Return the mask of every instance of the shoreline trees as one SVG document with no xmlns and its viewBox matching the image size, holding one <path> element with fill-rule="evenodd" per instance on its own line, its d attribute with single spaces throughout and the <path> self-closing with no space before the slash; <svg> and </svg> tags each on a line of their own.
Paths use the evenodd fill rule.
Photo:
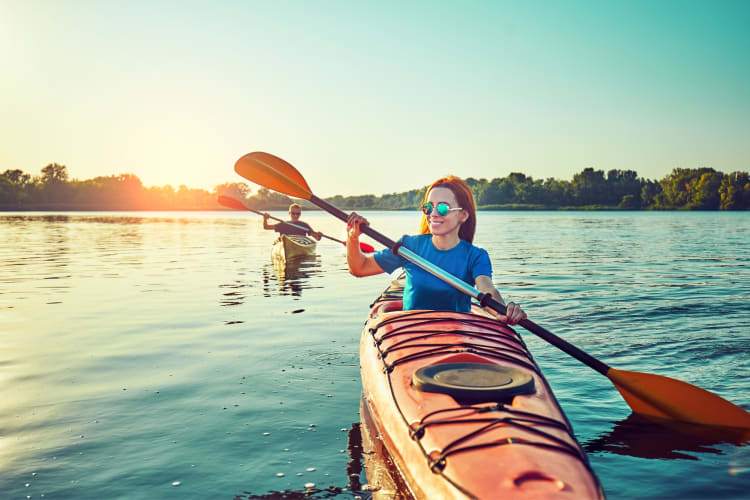
<svg viewBox="0 0 750 500">
<path fill-rule="evenodd" d="M 554 179 L 534 179 L 522 173 L 513 172 L 502 178 L 486 179 L 466 178 L 467 182 L 472 189 L 479 209 L 512 210 L 750 210 L 750 175 L 746 172 L 721 173 L 711 168 L 677 168 L 659 181 L 641 179 L 634 170 L 610 170 L 606 173 L 587 166 L 570 181 Z M 210 192 L 181 185 L 176 189 L 170 185 L 159 187 L 145 187 L 137 176 L 130 174 L 102 176 L 87 180 L 70 180 L 66 166 L 54 163 L 41 168 L 41 175 L 34 177 L 18 169 L 7 170 L 0 175 L 0 211 L 103 211 L 223 210 L 216 200 L 219 195 L 231 196 L 258 210 L 285 210 L 292 201 L 289 197 L 261 187 L 254 195 L 248 184 L 241 182 L 218 185 Z M 328 201 L 343 209 L 370 209 L 391 210 L 412 209 L 422 201 L 426 186 L 401 193 L 329 197 Z"/>
</svg>

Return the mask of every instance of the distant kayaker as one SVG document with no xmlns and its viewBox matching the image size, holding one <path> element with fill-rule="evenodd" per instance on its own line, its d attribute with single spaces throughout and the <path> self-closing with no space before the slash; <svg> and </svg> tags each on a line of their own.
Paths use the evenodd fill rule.
<svg viewBox="0 0 750 500">
<path fill-rule="evenodd" d="M 481 292 L 489 294 L 500 303 L 506 304 L 491 280 L 492 272 L 490 259 L 487 251 L 472 244 L 476 225 L 476 212 L 474 199 L 470 187 L 458 177 L 448 176 L 437 180 L 427 190 L 421 209 L 423 213 L 419 235 L 402 237 L 398 243 L 456 277 L 474 286 Z M 422 309 L 469 312 L 472 298 L 388 249 L 372 254 L 364 254 L 359 247 L 360 225 L 368 223 L 366 219 L 353 211 L 348 218 L 347 262 L 351 274 L 358 277 L 368 276 L 386 272 L 390 273 L 400 267 L 404 268 L 406 276 L 404 287 L 403 310 Z M 526 318 L 526 314 L 518 304 L 509 301 L 506 316 L 487 309 L 499 320 L 512 325 Z"/>
<path fill-rule="evenodd" d="M 302 210 L 300 204 L 294 203 L 289 207 L 289 212 L 290 220 L 285 222 L 280 222 L 276 224 L 269 224 L 268 221 L 270 214 L 264 212 L 263 227 L 267 230 L 274 230 L 280 234 L 305 236 L 310 235 L 319 241 L 322 236 L 320 232 L 315 232 L 309 224 L 300 220 Z"/>
</svg>

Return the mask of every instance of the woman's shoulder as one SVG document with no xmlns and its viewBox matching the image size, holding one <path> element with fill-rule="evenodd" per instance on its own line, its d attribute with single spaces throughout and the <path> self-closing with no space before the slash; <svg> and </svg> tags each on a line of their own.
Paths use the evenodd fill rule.
<svg viewBox="0 0 750 500">
<path fill-rule="evenodd" d="M 475 245 L 465 240 L 461 240 L 460 244 L 468 255 L 476 257 L 480 257 L 484 255 L 488 256 L 488 252 L 483 248 Z"/>
<path fill-rule="evenodd" d="M 460 240 L 460 245 L 464 247 L 465 248 L 470 249 L 476 251 L 485 251 L 484 249 L 470 242 L 463 239 Z"/>
<path fill-rule="evenodd" d="M 431 234 L 420 234 L 416 235 L 404 235 L 400 240 L 407 248 L 411 248 L 424 245 L 431 242 Z"/>
</svg>

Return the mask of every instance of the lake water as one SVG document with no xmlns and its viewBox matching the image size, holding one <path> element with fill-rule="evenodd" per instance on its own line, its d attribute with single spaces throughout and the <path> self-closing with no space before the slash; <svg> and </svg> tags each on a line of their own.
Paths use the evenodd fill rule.
<svg viewBox="0 0 750 500">
<path fill-rule="evenodd" d="M 359 397 L 358 342 L 369 303 L 391 280 L 386 275 L 357 279 L 347 273 L 343 245 L 323 238 L 314 259 L 290 274 L 279 273 L 269 258 L 274 234 L 263 230 L 260 216 L 239 212 L 192 213 L 0 213 L 0 498 L 99 499 L 369 498 L 370 492 L 357 489 L 367 481 L 348 439 L 357 432 Z M 476 243 L 490 251 L 497 285 L 506 299 L 521 302 L 532 320 L 616 368 L 661 374 L 698 385 L 750 410 L 750 213 L 532 212 L 480 212 Z M 750 448 L 720 439 L 678 433 L 636 420 L 609 380 L 531 334 L 519 329 L 558 397 L 610 499 L 745 499 L 750 485 Z M 366 212 L 374 228 L 392 238 L 415 231 L 419 215 L 411 212 Z M 324 212 L 306 212 L 302 218 L 325 233 L 343 240 L 344 225 Z M 308 482 L 319 492 L 303 497 Z"/>
</svg>

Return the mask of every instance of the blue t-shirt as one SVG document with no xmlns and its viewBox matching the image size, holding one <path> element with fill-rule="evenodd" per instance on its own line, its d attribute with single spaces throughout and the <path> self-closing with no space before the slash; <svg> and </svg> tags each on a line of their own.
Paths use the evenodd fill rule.
<svg viewBox="0 0 750 500">
<path fill-rule="evenodd" d="M 382 269 L 389 273 L 400 267 L 404 268 L 406 276 L 403 299 L 403 310 L 424 309 L 469 312 L 472 298 L 388 249 L 384 249 L 374 254 L 375 260 Z M 406 248 L 456 277 L 473 286 L 477 276 L 484 275 L 491 277 L 492 271 L 489 257 L 486 251 L 463 240 L 450 250 L 439 250 L 433 245 L 431 233 L 413 236 L 404 236 L 398 241 Z"/>
</svg>

